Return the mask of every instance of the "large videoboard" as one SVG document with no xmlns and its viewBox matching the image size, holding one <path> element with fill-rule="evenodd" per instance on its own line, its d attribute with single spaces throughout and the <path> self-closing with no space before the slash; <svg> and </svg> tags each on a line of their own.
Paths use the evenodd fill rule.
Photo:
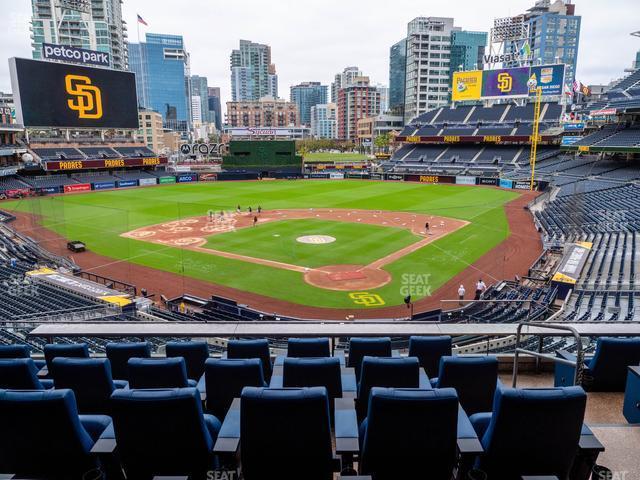
<svg viewBox="0 0 640 480">
<path fill-rule="evenodd" d="M 11 58 L 9 62 L 14 100 L 16 108 L 16 121 L 27 127 L 93 128 L 138 129 L 137 99 L 134 73 L 60 63 L 16 58 Z"/>
</svg>

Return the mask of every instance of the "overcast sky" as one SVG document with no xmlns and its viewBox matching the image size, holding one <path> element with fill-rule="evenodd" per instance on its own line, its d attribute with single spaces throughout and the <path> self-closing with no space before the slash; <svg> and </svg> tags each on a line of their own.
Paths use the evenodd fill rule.
<svg viewBox="0 0 640 480">
<path fill-rule="evenodd" d="M 209 85 L 222 87 L 223 103 L 230 99 L 229 54 L 242 38 L 271 45 L 272 55 L 279 77 L 280 97 L 289 98 L 289 87 L 303 81 L 319 81 L 329 85 L 335 73 L 350 65 L 357 65 L 375 83 L 388 84 L 389 47 L 405 36 L 407 23 L 416 16 L 454 16 L 456 26 L 469 30 L 488 31 L 494 18 L 523 13 L 535 0 L 370 0 L 366 2 L 343 0 L 244 0 L 240 1 L 200 0 L 123 0 L 123 15 L 128 24 L 130 42 L 137 42 L 137 27 L 136 14 L 140 14 L 150 26 L 140 26 L 141 38 L 147 32 L 183 35 L 191 58 L 191 73 L 208 77 Z M 630 67 L 636 51 L 640 50 L 640 39 L 629 36 L 630 32 L 640 29 L 640 0 L 575 0 L 577 14 L 582 15 L 582 21 L 577 78 L 585 84 L 606 83 L 623 75 L 623 70 Z M 31 14 L 31 0 L 0 0 L 4 21 L 0 39 L 0 91 L 10 91 L 7 59 L 12 56 L 31 57 L 29 22 Z"/>
</svg>

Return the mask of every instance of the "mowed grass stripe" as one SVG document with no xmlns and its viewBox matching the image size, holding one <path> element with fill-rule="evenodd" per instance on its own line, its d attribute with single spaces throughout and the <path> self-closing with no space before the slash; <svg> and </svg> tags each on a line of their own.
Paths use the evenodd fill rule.
<svg viewBox="0 0 640 480">
<path fill-rule="evenodd" d="M 518 197 L 518 192 L 474 187 L 366 181 L 272 181 L 268 182 L 228 182 L 173 185 L 53 197 L 41 197 L 4 203 L 2 208 L 35 214 L 42 217 L 42 224 L 68 239 L 83 240 L 93 252 L 115 259 L 130 260 L 135 263 L 251 292 L 306 305 L 341 308 L 356 307 L 346 292 L 324 290 L 306 284 L 300 273 L 219 257 L 205 253 L 179 249 L 120 237 L 121 233 L 145 226 L 159 224 L 186 217 L 205 215 L 208 210 L 234 210 L 238 204 L 244 209 L 261 205 L 263 209 L 336 208 L 402 211 L 439 215 L 468 220 L 471 224 L 385 267 L 393 276 L 392 283 L 371 292 L 380 294 L 388 305 L 401 304 L 406 275 L 428 275 L 432 292 L 505 239 L 509 233 L 503 204 Z M 359 252 L 379 248 L 386 239 L 357 235 L 353 241 Z M 333 257 L 327 263 L 355 263 L 346 255 L 338 260 Z M 128 270 L 123 267 L 121 280 L 127 281 Z M 254 251 L 259 254 L 260 245 L 256 245 Z M 422 298 L 423 294 L 415 294 L 414 299 Z"/>
</svg>

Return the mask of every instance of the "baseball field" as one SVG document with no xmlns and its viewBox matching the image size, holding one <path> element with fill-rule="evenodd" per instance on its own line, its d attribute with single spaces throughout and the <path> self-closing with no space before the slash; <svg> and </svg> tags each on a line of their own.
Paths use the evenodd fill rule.
<svg viewBox="0 0 640 480">
<path fill-rule="evenodd" d="M 151 187 L 34 198 L 4 203 L 2 208 L 19 214 L 19 230 L 43 242 L 43 246 L 63 254 L 65 240 L 82 240 L 90 252 L 74 255 L 74 260 L 88 270 L 99 273 L 108 267 L 112 277 L 140 282 L 131 273 L 138 266 L 149 267 L 158 272 L 154 285 L 137 285 L 159 293 L 174 291 L 188 278 L 215 286 L 220 286 L 255 295 L 255 306 L 264 297 L 296 305 L 337 309 L 369 309 L 400 305 L 407 293 L 415 300 L 432 295 L 453 278 L 467 270 L 511 235 L 505 204 L 517 199 L 520 193 L 490 188 L 365 181 L 311 181 L 215 182 Z M 93 255 L 101 261 L 83 261 L 84 255 Z"/>
</svg>

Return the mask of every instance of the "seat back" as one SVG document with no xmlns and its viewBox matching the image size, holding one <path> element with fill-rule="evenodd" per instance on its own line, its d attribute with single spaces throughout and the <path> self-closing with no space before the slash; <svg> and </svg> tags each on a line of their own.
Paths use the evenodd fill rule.
<svg viewBox="0 0 640 480">
<path fill-rule="evenodd" d="M 363 437 L 361 441 L 360 473 L 372 476 L 378 480 L 391 480 L 399 478 L 412 478 L 414 473 L 420 471 L 429 472 L 429 479 L 451 479 L 456 460 L 457 425 L 458 415 L 458 400 L 454 389 L 427 390 L 382 388 L 376 387 L 371 390 L 367 419 L 363 425 Z"/>
<path fill-rule="evenodd" d="M 628 366 L 636 366 L 640 364 L 640 339 L 636 338 L 614 338 L 602 337 L 597 340 L 596 350 L 593 358 L 589 364 L 589 370 L 592 377 L 586 382 L 586 386 L 591 390 L 621 392 L 625 390 Z"/>
<path fill-rule="evenodd" d="M 330 403 L 334 399 L 342 396 L 342 385 L 340 359 L 333 357 L 327 358 L 285 358 L 283 366 L 283 387 L 309 387 L 324 386 L 327 390 Z"/>
<path fill-rule="evenodd" d="M 83 474 L 97 467 L 90 451 L 93 445 L 91 438 L 80 422 L 72 390 L 44 390 L 37 392 L 0 391 L 0 423 L 2 431 L 0 438 L 0 472 L 13 473 L 22 478 L 50 478 L 81 479 Z"/>
<path fill-rule="evenodd" d="M 206 404 L 207 411 L 219 418 L 224 418 L 234 398 L 239 398 L 244 387 L 266 387 L 262 369 L 262 362 L 258 359 L 219 359 L 209 358 L 205 364 Z"/>
<path fill-rule="evenodd" d="M 561 479 L 567 478 L 576 455 L 583 422 L 587 396 L 581 386 L 544 389 L 498 389 L 495 399 L 493 415 L 485 434 L 481 440 L 485 453 L 480 459 L 480 468 L 486 472 L 491 479 L 493 475 L 506 480 L 517 479 L 524 475 L 554 475 Z"/>
<path fill-rule="evenodd" d="M 56 389 L 71 389 L 75 395 L 78 409 L 81 414 L 98 414 L 109 415 L 110 409 L 110 397 L 115 388 L 112 377 L 110 364 L 108 359 L 104 358 L 80 359 L 76 358 L 54 358 L 51 373 Z"/>
<path fill-rule="evenodd" d="M 129 387 L 132 389 L 150 389 L 185 388 L 189 386 L 185 361 L 182 357 L 159 359 L 161 358 L 132 358 L 128 360 Z"/>
<path fill-rule="evenodd" d="M 300 358 L 315 357 L 313 358 L 326 357 L 331 357 L 331 350 L 329 338 L 323 337 L 325 338 L 289 338 L 288 341 L 287 357 Z"/>
<path fill-rule="evenodd" d="M 0 345 L 0 359 L 11 359 L 26 358 L 30 358 L 30 348 L 26 345 L 19 345 L 15 344 L 13 345 Z"/>
<path fill-rule="evenodd" d="M 369 338 L 364 338 L 352 337 L 349 342 L 348 366 L 354 368 L 355 373 L 358 380 L 360 379 L 362 360 L 365 356 L 380 357 L 391 357 L 392 353 L 391 344 L 391 340 L 389 337 Z"/>
<path fill-rule="evenodd" d="M 191 478 L 205 478 L 206 472 L 212 469 L 212 451 L 214 441 L 205 424 L 199 395 L 195 388 L 150 390 L 134 390 L 118 389 L 112 395 L 112 415 L 118 448 L 127 477 L 142 480 L 150 479 L 155 475 L 191 475 Z"/>
<path fill-rule="evenodd" d="M 60 357 L 67 358 L 89 358 L 89 352 L 87 344 L 81 343 L 83 344 L 49 344 L 45 345 L 43 350 L 47 367 L 50 371 L 52 359 Z"/>
<path fill-rule="evenodd" d="M 0 359 L 0 389 L 23 390 L 43 390 L 44 388 L 37 375 L 38 371 L 34 361 L 29 358 L 19 358 L 15 359 Z"/>
<path fill-rule="evenodd" d="M 244 359 L 257 358 L 261 360 L 263 369 L 263 374 L 266 380 L 271 377 L 272 368 L 268 340 L 266 339 L 257 339 L 255 340 L 230 340 L 227 345 L 227 358 L 232 359 Z"/>
<path fill-rule="evenodd" d="M 457 392 L 460 403 L 468 415 L 480 412 L 491 412 L 498 378 L 498 362 L 496 357 L 442 357 L 438 377 L 438 388 L 455 388 Z"/>
<path fill-rule="evenodd" d="M 445 356 L 451 356 L 452 352 L 452 341 L 450 336 L 435 336 L 431 337 L 423 336 L 411 336 L 409 342 L 409 349 L 408 356 L 418 358 L 420 365 L 425 371 L 429 378 L 437 377 L 441 358 Z"/>
<path fill-rule="evenodd" d="M 198 381 L 204 372 L 204 365 L 209 356 L 208 344 L 205 342 L 168 342 L 166 345 L 166 357 L 183 357 L 186 364 L 188 378 Z"/>
<path fill-rule="evenodd" d="M 374 387 L 415 388 L 419 387 L 420 366 L 417 358 L 413 357 L 381 358 L 365 356 L 362 362 L 362 371 L 360 381 L 358 387 L 358 393 L 356 407 L 359 418 L 362 419 L 367 416 L 367 409 L 369 402 L 370 391 Z"/>
<path fill-rule="evenodd" d="M 133 342 L 131 343 L 108 343 L 105 348 L 107 357 L 111 361 L 112 374 L 114 379 L 123 380 L 128 380 L 128 360 L 131 358 L 151 358 L 151 346 L 149 342 Z"/>
<path fill-rule="evenodd" d="M 297 389 L 273 389 L 248 387 L 243 390 L 241 397 L 240 438 L 241 461 L 245 480 L 250 480 L 270 478 L 286 479 L 327 480 L 332 478 L 333 462 L 331 439 L 331 429 L 327 393 L 325 387 L 317 387 Z"/>
</svg>

